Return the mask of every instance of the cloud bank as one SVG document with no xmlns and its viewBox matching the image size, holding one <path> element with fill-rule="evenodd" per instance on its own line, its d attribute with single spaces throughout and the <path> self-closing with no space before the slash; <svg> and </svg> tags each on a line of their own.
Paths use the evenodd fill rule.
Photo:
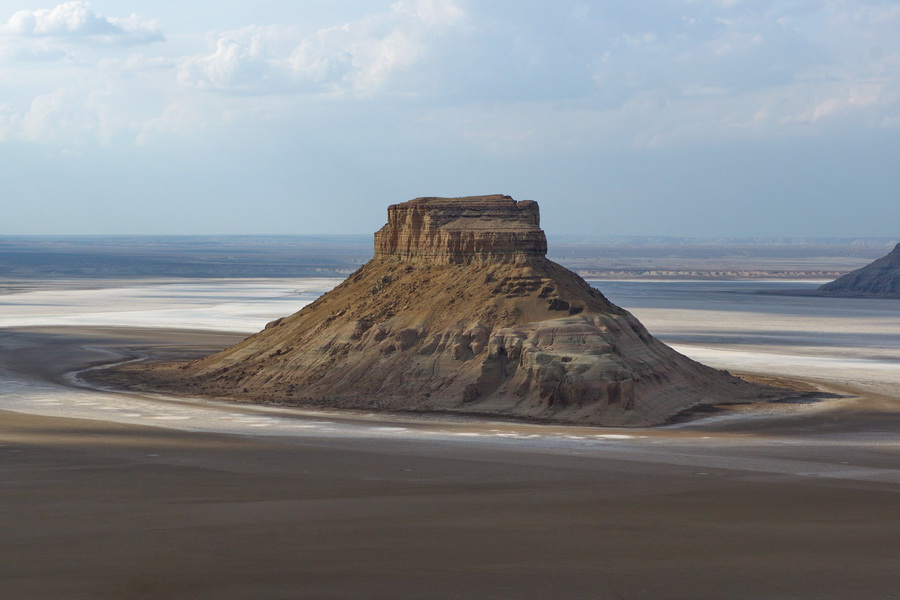
<svg viewBox="0 0 900 600">
<path fill-rule="evenodd" d="M 0 29 L 0 68 L 15 73 L 25 90 L 7 112 L 5 132 L 29 139 L 38 143 L 42 137 L 23 127 L 35 110 L 46 110 L 47 98 L 70 86 L 82 89 L 81 108 L 92 111 L 90 97 L 112 86 L 136 90 L 120 94 L 122 104 L 104 103 L 102 109 L 130 114 L 133 96 L 149 92 L 157 97 L 158 114 L 144 116 L 156 128 L 176 113 L 190 114 L 194 105 L 202 104 L 210 124 L 242 118 L 279 117 L 273 110 L 292 111 L 322 97 L 365 103 L 405 97 L 426 117 L 451 120 L 447 127 L 474 141 L 486 138 L 483 110 L 488 103 L 511 108 L 492 128 L 505 138 L 535 137 L 541 128 L 512 123 L 510 115 L 543 115 L 554 131 L 576 135 L 579 129 L 621 137 L 622 143 L 652 145 L 692 137 L 778 135 L 830 126 L 896 127 L 898 110 L 900 53 L 894 32 L 900 30 L 900 8 L 894 3 L 833 2 L 822 5 L 696 1 L 638 2 L 624 8 L 589 2 L 538 8 L 526 14 L 507 2 L 481 3 L 447 0 L 402 0 L 356 19 L 309 33 L 292 24 L 249 24 L 238 29 L 206 33 L 205 51 L 179 56 L 154 55 L 150 47 L 126 58 L 111 46 L 134 46 L 164 41 L 161 24 L 135 16 L 106 18 L 84 1 L 66 2 L 52 8 L 15 12 Z M 118 115 L 97 115 L 92 121 L 121 122 L 136 140 L 142 126 Z M 31 78 L 20 67 L 27 60 L 56 64 Z M 89 137 L 92 127 L 81 124 L 70 138 Z M 94 127 L 95 139 L 111 139 Z"/>
<path fill-rule="evenodd" d="M 134 14 L 124 18 L 106 18 L 92 9 L 88 2 L 76 0 L 61 4 L 49 9 L 25 10 L 19 11 L 12 15 L 5 25 L 0 26 L 0 30 L 3 34 L 31 38 L 51 38 L 71 41 L 110 44 L 141 44 L 162 41 L 164 37 L 157 23 L 144 20 Z"/>
<path fill-rule="evenodd" d="M 291 195 L 362 196 L 378 185 L 411 194 L 513 193 L 521 185 L 527 197 L 552 188 L 587 205 L 602 192 L 658 215 L 661 224 L 683 218 L 678 201 L 706 215 L 769 228 L 772 219 L 756 216 L 750 202 L 762 196 L 772 209 L 793 205 L 794 197 L 829 198 L 837 215 L 839 199 L 867 196 L 879 204 L 884 224 L 897 216 L 897 192 L 895 159 L 900 137 L 900 4 L 890 0 L 636 0 L 626 3 L 580 0 L 529 3 L 526 11 L 519 0 L 356 0 L 326 4 L 271 0 L 258 4 L 134 0 L 123 13 L 77 0 L 0 14 L 0 151 L 13 166 L 20 156 L 50 157 L 135 157 L 118 168 L 140 178 L 149 165 L 166 165 L 140 189 L 124 186 L 140 196 L 174 171 L 187 200 L 203 194 L 198 180 L 214 186 L 221 205 L 240 194 L 284 198 L 278 209 L 292 211 Z M 786 223 L 820 211 L 812 201 L 782 217 Z M 722 209 L 717 199 L 742 197 L 749 208 Z M 103 185 L 105 173 L 93 173 L 84 190 Z M 652 203 L 666 197 L 668 213 Z M 23 162 L 19 172 L 42 169 Z M 235 217 L 236 229 L 248 220 Z"/>
<path fill-rule="evenodd" d="M 405 0 L 391 5 L 388 11 L 371 15 L 359 20 L 323 29 L 306 36 L 298 28 L 278 25 L 262 26 L 256 25 L 208 36 L 209 53 L 185 57 L 180 62 L 177 76 L 180 84 L 197 89 L 260 94 L 293 93 L 344 95 L 367 97 L 380 93 L 419 92 L 418 78 L 431 53 L 440 46 L 441 40 L 451 36 L 465 24 L 465 12 L 453 2 L 434 0 Z"/>
</svg>

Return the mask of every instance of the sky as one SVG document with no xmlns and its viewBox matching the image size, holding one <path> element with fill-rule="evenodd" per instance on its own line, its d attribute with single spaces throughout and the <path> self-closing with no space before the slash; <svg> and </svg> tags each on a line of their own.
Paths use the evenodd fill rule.
<svg viewBox="0 0 900 600">
<path fill-rule="evenodd" d="M 0 235 L 67 234 L 246 234 L 371 233 L 386 221 L 386 206 L 420 196 L 458 196 L 500 193 L 540 202 L 543 228 L 550 234 L 721 237 L 872 237 L 900 236 L 900 1 L 652 0 L 609 1 L 527 0 L 133 0 L 0 0 Z"/>
</svg>

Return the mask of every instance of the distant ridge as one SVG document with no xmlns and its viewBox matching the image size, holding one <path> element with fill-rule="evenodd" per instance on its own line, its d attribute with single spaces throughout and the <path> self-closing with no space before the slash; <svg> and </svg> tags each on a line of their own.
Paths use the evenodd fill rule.
<svg viewBox="0 0 900 600">
<path fill-rule="evenodd" d="M 371 235 L 165 235 L 0 236 L 0 278 L 36 278 L 61 277 L 82 279 L 164 277 L 216 278 L 279 277 L 345 277 L 374 256 Z M 735 238 L 687 238 L 648 236 L 612 236 L 550 235 L 551 259 L 587 278 L 655 277 L 704 278 L 798 278 L 835 279 L 876 259 L 895 246 L 878 238 L 864 239 L 846 238 L 842 244 L 814 243 L 807 239 L 793 244 L 774 238 L 743 242 Z"/>
<path fill-rule="evenodd" d="M 887 255 L 867 265 L 818 288 L 819 292 L 827 295 L 857 297 L 890 298 L 900 298 L 900 243 L 898 243 L 894 250 Z"/>
<path fill-rule="evenodd" d="M 830 246 L 834 245 L 845 246 L 876 247 L 882 246 L 889 247 L 900 242 L 897 238 L 885 237 L 864 238 L 859 237 L 698 237 L 657 236 L 643 235 L 602 235 L 560 234 L 548 233 L 547 237 L 553 244 L 597 244 L 614 246 L 627 245 L 643 246 L 664 245 L 692 245 L 696 246 L 713 245 L 729 246 L 733 245 L 746 246 L 788 246 L 792 245 L 805 246 Z"/>
</svg>

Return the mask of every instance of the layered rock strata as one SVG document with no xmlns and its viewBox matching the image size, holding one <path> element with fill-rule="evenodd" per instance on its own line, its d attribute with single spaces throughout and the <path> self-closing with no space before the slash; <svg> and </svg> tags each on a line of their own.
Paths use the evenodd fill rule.
<svg viewBox="0 0 900 600">
<path fill-rule="evenodd" d="M 388 223 L 375 234 L 375 259 L 397 258 L 409 262 L 424 262 L 436 264 L 507 263 L 534 257 L 544 257 L 547 251 L 546 237 L 539 227 L 539 208 L 535 201 L 516 202 L 507 196 L 494 195 L 458 198 L 418 198 L 402 204 L 393 205 L 388 208 Z"/>
<path fill-rule="evenodd" d="M 574 273 L 546 259 L 546 239 L 539 225 L 538 204 L 498 195 L 452 199 L 420 198 L 388 208 L 389 221 L 375 236 L 376 256 L 341 284 L 294 315 L 269 323 L 265 330 L 224 351 L 193 363 L 158 367 L 137 376 L 147 381 L 203 393 L 235 396 L 260 401 L 347 408 L 459 412 L 606 425 L 649 425 L 662 423 L 680 411 L 701 404 L 754 400 L 780 394 L 692 361 L 653 338 L 631 314 L 613 304 Z"/>
<path fill-rule="evenodd" d="M 855 297 L 900 298 L 900 243 L 887 255 L 861 268 L 851 272 L 837 279 L 818 288 L 819 293 L 829 295 Z"/>
</svg>

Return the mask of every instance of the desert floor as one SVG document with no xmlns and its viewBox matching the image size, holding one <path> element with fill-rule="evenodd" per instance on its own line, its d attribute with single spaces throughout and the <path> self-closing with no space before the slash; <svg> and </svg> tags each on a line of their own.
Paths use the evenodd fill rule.
<svg viewBox="0 0 900 600">
<path fill-rule="evenodd" d="M 557 598 L 761 598 L 897 598 L 900 587 L 900 473 L 897 398 L 831 385 L 832 396 L 817 404 L 744 410 L 653 430 L 613 430 L 350 415 L 305 414 L 184 399 L 145 397 L 82 388 L 66 373 L 100 363 L 145 354 L 164 356 L 205 352 L 236 339 L 234 334 L 71 327 L 6 329 L 0 342 L 4 410 L 0 412 L 0 598 L 22 599 Z"/>
</svg>

